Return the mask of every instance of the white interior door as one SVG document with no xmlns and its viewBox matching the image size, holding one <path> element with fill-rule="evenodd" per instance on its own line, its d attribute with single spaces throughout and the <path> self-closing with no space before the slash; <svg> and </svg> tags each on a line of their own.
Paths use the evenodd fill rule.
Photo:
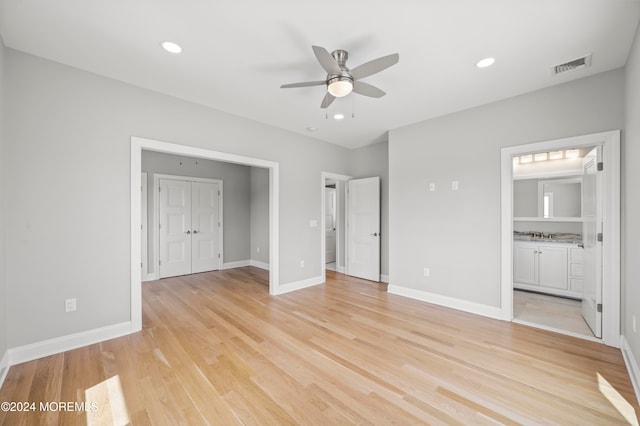
<svg viewBox="0 0 640 426">
<path fill-rule="evenodd" d="M 337 248 L 336 233 L 336 212 L 337 214 L 336 205 L 336 188 L 325 187 L 325 227 L 326 249 L 326 263 L 336 262 L 336 252 Z"/>
<path fill-rule="evenodd" d="M 583 230 L 584 260 L 583 294 L 582 301 L 582 315 L 596 337 L 602 337 L 602 313 L 600 308 L 602 303 L 602 244 L 598 240 L 598 234 L 602 232 L 602 193 L 601 174 L 597 169 L 598 162 L 601 161 L 601 147 L 597 147 L 584 157 L 583 164 L 584 170 L 582 186 L 582 208 Z"/>
<path fill-rule="evenodd" d="M 348 180 L 347 207 L 347 274 L 358 277 L 378 282 L 380 278 L 380 177 L 376 177 Z"/>
<path fill-rule="evenodd" d="M 159 183 L 159 244 L 160 248 L 159 258 L 160 262 L 159 273 L 160 278 L 187 274 L 191 273 L 191 182 L 178 180 L 161 179 Z"/>
<path fill-rule="evenodd" d="M 192 205 L 191 218 L 192 228 L 192 265 L 191 273 L 197 273 L 219 269 L 220 258 L 219 237 L 219 185 L 215 183 L 192 182 Z"/>
</svg>

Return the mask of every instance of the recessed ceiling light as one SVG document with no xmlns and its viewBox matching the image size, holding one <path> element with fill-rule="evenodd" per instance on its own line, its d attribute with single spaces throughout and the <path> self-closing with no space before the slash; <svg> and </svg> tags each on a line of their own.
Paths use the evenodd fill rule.
<svg viewBox="0 0 640 426">
<path fill-rule="evenodd" d="M 311 127 L 307 127 L 306 130 L 310 132 L 314 132 L 318 130 L 317 129 L 316 127 L 309 126 Z"/>
<path fill-rule="evenodd" d="M 161 44 L 162 48 L 169 53 L 178 54 L 182 52 L 182 47 L 176 43 L 175 42 L 167 41 L 163 41 Z"/>
<path fill-rule="evenodd" d="M 336 114 L 332 117 L 336 120 L 342 120 L 344 118 L 344 114 L 339 113 L 337 114 Z"/>
<path fill-rule="evenodd" d="M 479 68 L 485 68 L 490 66 L 494 64 L 495 62 L 495 58 L 489 57 L 487 58 L 485 58 L 477 62 L 476 66 Z"/>
</svg>

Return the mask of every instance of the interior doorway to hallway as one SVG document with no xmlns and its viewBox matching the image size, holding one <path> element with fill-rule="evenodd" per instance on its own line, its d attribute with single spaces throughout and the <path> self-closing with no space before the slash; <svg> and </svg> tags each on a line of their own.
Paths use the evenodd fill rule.
<svg viewBox="0 0 640 426">
<path fill-rule="evenodd" d="M 322 172 L 321 177 L 321 189 L 322 193 L 321 200 L 321 227 L 322 231 L 321 242 L 321 256 L 322 274 L 323 280 L 326 280 L 326 271 L 327 269 L 342 273 L 346 273 L 346 183 L 352 177 L 326 172 Z"/>
</svg>

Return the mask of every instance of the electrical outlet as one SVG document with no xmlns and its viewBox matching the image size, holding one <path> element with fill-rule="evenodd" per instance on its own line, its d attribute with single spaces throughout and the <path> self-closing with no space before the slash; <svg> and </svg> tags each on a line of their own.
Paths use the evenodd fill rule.
<svg viewBox="0 0 640 426">
<path fill-rule="evenodd" d="M 70 298 L 72 299 L 66 299 L 65 302 L 65 312 L 69 312 L 76 311 L 77 307 L 75 298 Z"/>
<path fill-rule="evenodd" d="M 459 188 L 459 182 L 457 181 L 453 181 L 451 182 L 452 186 L 452 190 L 454 191 L 457 191 Z"/>
<path fill-rule="evenodd" d="M 256 249 L 258 254 L 259 252 L 260 254 L 260 247 L 257 247 Z"/>
<path fill-rule="evenodd" d="M 424 268 L 423 275 L 424 273 L 424 277 L 429 277 L 430 275 L 430 269 L 428 268 Z"/>
<path fill-rule="evenodd" d="M 436 190 L 436 186 L 435 183 L 430 183 L 429 186 L 429 190 L 430 192 L 434 192 Z"/>
<path fill-rule="evenodd" d="M 304 268 L 305 264 L 304 260 L 300 260 L 300 268 Z"/>
</svg>

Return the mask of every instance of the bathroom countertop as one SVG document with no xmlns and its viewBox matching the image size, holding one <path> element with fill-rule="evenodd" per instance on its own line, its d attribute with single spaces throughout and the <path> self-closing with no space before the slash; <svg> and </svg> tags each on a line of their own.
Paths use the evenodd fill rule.
<svg viewBox="0 0 640 426">
<path fill-rule="evenodd" d="M 557 233 L 543 234 L 545 233 L 523 232 L 514 232 L 514 241 L 523 241 L 538 242 L 551 243 L 578 244 L 582 244 L 582 236 L 579 234 Z"/>
</svg>

